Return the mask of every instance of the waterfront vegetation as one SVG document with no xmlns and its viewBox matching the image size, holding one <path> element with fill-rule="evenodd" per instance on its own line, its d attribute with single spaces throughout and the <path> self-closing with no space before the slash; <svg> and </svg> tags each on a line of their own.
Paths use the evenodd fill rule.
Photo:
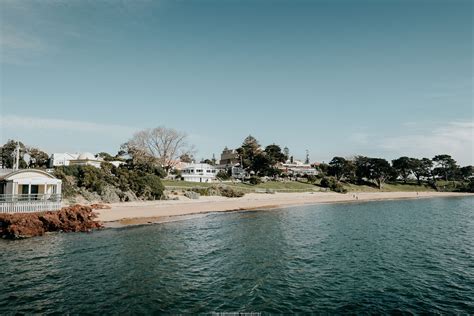
<svg viewBox="0 0 474 316">
<path fill-rule="evenodd" d="M 73 200 L 78 196 L 90 201 L 116 202 L 125 201 L 165 199 L 171 197 L 165 192 L 191 191 L 204 195 L 219 195 L 231 197 L 237 197 L 250 192 L 309 192 L 330 190 L 341 193 L 353 192 L 438 191 L 474 192 L 473 166 L 459 166 L 451 156 L 446 154 L 437 155 L 431 159 L 427 158 L 414 158 L 403 156 L 390 162 L 384 159 L 362 156 L 346 157 L 334 157 L 328 164 L 320 163 L 312 165 L 314 174 L 285 173 L 278 165 L 290 159 L 288 148 L 282 150 L 279 145 L 273 144 L 262 147 L 254 137 L 248 136 L 236 151 L 247 176 L 243 181 L 233 179 L 229 170 L 220 170 L 217 178 L 220 184 L 186 182 L 172 179 L 179 178 L 179 170 L 175 169 L 176 161 L 193 161 L 193 147 L 187 143 L 186 134 L 172 129 L 160 127 L 139 132 L 123 145 L 117 154 L 113 155 L 103 152 L 96 154 L 104 160 L 100 168 L 89 166 L 63 166 L 54 168 L 54 175 L 63 181 L 63 196 Z M 5 168 L 12 168 L 15 148 L 20 145 L 20 167 L 44 168 L 48 166 L 48 154 L 36 148 L 11 139 L 0 148 L 1 165 Z M 210 164 L 216 164 L 216 158 L 202 160 Z M 121 166 L 114 166 L 109 161 L 121 161 Z"/>
</svg>

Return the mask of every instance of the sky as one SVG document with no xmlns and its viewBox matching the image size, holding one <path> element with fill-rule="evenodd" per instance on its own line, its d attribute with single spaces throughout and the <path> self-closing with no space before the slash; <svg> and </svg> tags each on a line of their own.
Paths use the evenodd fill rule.
<svg viewBox="0 0 474 316">
<path fill-rule="evenodd" d="M 263 145 L 275 143 L 288 148 L 295 158 L 304 159 L 307 149 L 312 161 L 328 161 L 334 156 L 364 155 L 392 159 L 402 156 L 429 157 L 442 153 L 451 154 L 461 165 L 474 164 L 473 69 L 473 2 L 461 0 L 380 0 L 248 1 L 226 0 L 179 1 L 43 0 L 0 0 L 0 144 L 14 138 L 49 152 L 117 152 L 120 146 L 141 129 L 164 126 L 186 132 L 197 150 L 196 159 L 218 157 L 224 147 L 237 148 L 250 133 Z"/>
</svg>

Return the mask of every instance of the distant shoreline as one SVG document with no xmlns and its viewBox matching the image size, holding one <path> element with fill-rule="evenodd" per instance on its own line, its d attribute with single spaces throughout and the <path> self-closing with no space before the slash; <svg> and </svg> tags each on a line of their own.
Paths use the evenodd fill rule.
<svg viewBox="0 0 474 316">
<path fill-rule="evenodd" d="M 252 211 L 259 210 L 272 210 L 287 207 L 333 203 L 348 203 L 406 199 L 474 196 L 472 193 L 432 192 L 364 192 L 341 194 L 329 192 L 302 193 L 248 194 L 241 198 L 228 198 L 216 196 L 204 196 L 197 200 L 184 199 L 178 200 L 133 202 L 112 203 L 110 209 L 97 210 L 98 218 L 106 227 L 121 227 L 133 225 L 140 225 L 182 220 L 201 215 L 218 212 Z"/>
</svg>

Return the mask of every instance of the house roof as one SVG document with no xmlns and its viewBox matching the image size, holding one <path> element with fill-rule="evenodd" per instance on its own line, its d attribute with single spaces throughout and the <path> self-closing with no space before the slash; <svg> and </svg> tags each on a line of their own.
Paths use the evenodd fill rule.
<svg viewBox="0 0 474 316">
<path fill-rule="evenodd" d="M 8 173 L 3 173 L 5 174 L 0 173 L 0 180 L 10 180 L 8 179 L 14 176 L 17 175 L 24 173 L 35 173 L 41 176 L 45 176 L 49 178 L 56 179 L 54 176 L 42 170 L 36 169 L 19 169 L 21 170 L 12 171 Z"/>
</svg>

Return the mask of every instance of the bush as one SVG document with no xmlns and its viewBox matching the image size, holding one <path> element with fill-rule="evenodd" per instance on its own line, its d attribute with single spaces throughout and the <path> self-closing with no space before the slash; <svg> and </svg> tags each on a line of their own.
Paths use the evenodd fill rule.
<svg viewBox="0 0 474 316">
<path fill-rule="evenodd" d="M 85 192 L 96 193 L 100 195 L 105 200 L 110 200 L 111 192 L 116 192 L 122 200 L 126 200 L 132 197 L 148 200 L 154 200 L 163 198 L 164 188 L 160 179 L 162 169 L 148 167 L 143 170 L 137 169 L 137 165 L 123 165 L 117 168 L 108 163 L 102 163 L 102 168 L 97 168 L 90 166 L 72 166 L 60 167 L 55 170 L 55 174 L 59 179 L 63 180 L 63 195 L 69 197 L 79 193 L 86 194 Z"/>
<path fill-rule="evenodd" d="M 330 188 L 335 185 L 336 181 L 333 177 L 323 177 L 320 183 L 321 187 Z"/>
<path fill-rule="evenodd" d="M 328 188 L 333 191 L 335 192 L 342 193 L 347 193 L 347 191 L 341 183 L 338 183 L 334 177 L 324 177 L 321 181 L 320 185 L 323 187 Z"/>
<path fill-rule="evenodd" d="M 313 175 L 308 175 L 306 176 L 308 183 L 314 184 L 317 180 L 317 177 Z"/>
<path fill-rule="evenodd" d="M 234 188 L 228 187 L 221 187 L 220 189 L 220 193 L 222 196 L 230 198 L 235 197 L 241 197 L 245 195 L 245 193 L 241 191 L 233 189 Z"/>
<path fill-rule="evenodd" d="M 202 196 L 213 196 L 234 197 L 241 197 L 245 195 L 245 193 L 230 187 L 226 186 L 211 186 L 213 187 L 205 188 L 193 188 L 191 189 L 192 191 L 197 193 Z"/>
<path fill-rule="evenodd" d="M 217 179 L 222 180 L 229 180 L 231 178 L 229 174 L 225 171 L 224 170 L 220 170 L 217 174 L 216 177 Z"/>
<path fill-rule="evenodd" d="M 249 179 L 249 183 L 253 185 L 257 185 L 261 183 L 262 183 L 262 181 L 260 177 L 255 176 L 251 176 Z"/>
</svg>

